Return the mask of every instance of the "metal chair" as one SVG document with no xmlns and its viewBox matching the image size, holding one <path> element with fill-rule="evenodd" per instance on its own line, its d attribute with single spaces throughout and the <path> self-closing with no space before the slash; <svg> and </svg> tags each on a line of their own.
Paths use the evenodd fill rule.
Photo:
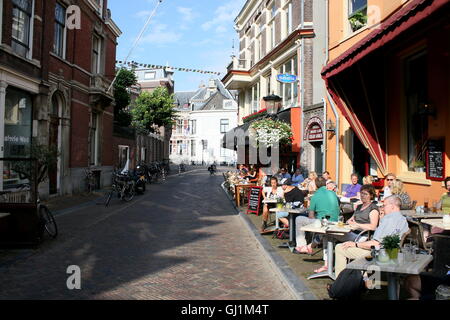
<svg viewBox="0 0 450 320">
<path fill-rule="evenodd" d="M 411 219 L 409 219 L 408 222 L 409 227 L 411 231 L 407 238 L 412 241 L 413 241 L 418 244 L 419 248 L 431 253 L 432 249 L 432 244 L 425 241 L 423 227 L 422 223 L 419 222 Z"/>
</svg>

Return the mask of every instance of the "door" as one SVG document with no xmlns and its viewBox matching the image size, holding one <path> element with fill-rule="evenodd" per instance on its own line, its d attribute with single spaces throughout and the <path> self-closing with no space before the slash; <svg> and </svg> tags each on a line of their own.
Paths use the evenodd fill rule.
<svg viewBox="0 0 450 320">
<path fill-rule="evenodd" d="M 312 143 L 312 145 L 314 149 L 314 170 L 320 177 L 323 170 L 323 154 L 322 150 L 323 142 L 314 142 L 316 143 Z"/>
</svg>

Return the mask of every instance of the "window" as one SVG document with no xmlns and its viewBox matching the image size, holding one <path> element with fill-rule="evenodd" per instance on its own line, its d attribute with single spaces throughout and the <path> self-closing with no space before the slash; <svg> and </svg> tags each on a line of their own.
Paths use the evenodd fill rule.
<svg viewBox="0 0 450 320">
<path fill-rule="evenodd" d="M 177 155 L 183 155 L 183 141 L 181 140 L 177 140 L 176 145 L 177 143 Z"/>
<path fill-rule="evenodd" d="M 427 146 L 428 132 L 428 118 L 420 113 L 421 107 L 428 102 L 428 94 L 427 89 L 428 85 L 427 78 L 428 73 L 427 66 L 427 56 L 426 52 L 422 52 L 406 60 L 405 77 L 405 91 L 407 106 L 407 141 L 408 153 L 407 160 L 409 171 L 414 171 L 414 162 L 421 161 L 424 163 L 426 162 L 426 155 L 425 150 Z"/>
<path fill-rule="evenodd" d="M 96 113 L 92 113 L 91 116 L 90 138 L 90 165 L 97 165 L 98 163 L 98 145 L 99 147 L 98 140 L 98 129 L 97 131 L 98 125 L 98 116 Z"/>
<path fill-rule="evenodd" d="M 287 34 L 289 35 L 292 31 L 292 3 L 289 3 L 286 14 L 287 16 Z"/>
<path fill-rule="evenodd" d="M 123 146 L 119 145 L 119 169 L 122 170 L 125 166 L 127 162 L 129 159 L 129 146 Z"/>
<path fill-rule="evenodd" d="M 65 26 L 66 14 L 66 10 L 63 6 L 56 2 L 55 11 L 55 26 L 54 35 L 53 52 L 61 58 L 65 58 L 65 51 L 64 53 L 65 45 L 65 34 L 66 30 Z"/>
<path fill-rule="evenodd" d="M 13 0 L 12 29 L 12 49 L 18 54 L 23 57 L 27 57 L 30 50 L 30 40 L 32 17 L 32 8 L 33 4 L 31 0 Z"/>
<path fill-rule="evenodd" d="M 223 134 L 227 132 L 228 132 L 229 124 L 229 119 L 221 119 L 220 122 L 220 132 Z"/>
<path fill-rule="evenodd" d="M 274 18 L 276 14 L 277 9 L 276 8 L 275 4 L 274 3 L 271 9 L 271 18 Z"/>
<path fill-rule="evenodd" d="M 196 120 L 191 120 L 190 133 L 191 135 L 195 135 L 196 133 Z"/>
<path fill-rule="evenodd" d="M 196 155 L 195 140 L 191 140 L 191 156 L 193 157 L 197 156 Z"/>
<path fill-rule="evenodd" d="M 92 54 L 92 73 L 97 74 L 101 73 L 101 60 L 102 42 L 100 37 L 96 35 L 93 35 Z"/>
<path fill-rule="evenodd" d="M 273 49 L 275 46 L 275 21 L 272 22 L 271 31 L 271 45 Z"/>
<path fill-rule="evenodd" d="M 291 107 L 296 105 L 297 101 L 298 93 L 298 82 L 290 83 L 286 83 L 278 82 L 278 90 L 279 94 L 283 99 L 282 103 L 285 108 Z M 290 59 L 284 64 L 279 68 L 278 73 L 281 74 L 286 74 L 297 75 L 298 65 L 298 60 L 297 56 Z"/>
<path fill-rule="evenodd" d="M 176 133 L 178 134 L 182 134 L 183 132 L 183 120 L 177 120 L 177 126 Z"/>
<path fill-rule="evenodd" d="M 156 75 L 156 72 L 145 72 L 144 77 L 145 80 L 151 80 L 155 79 Z"/>
<path fill-rule="evenodd" d="M 147 161 L 147 148 L 142 147 L 141 150 L 141 162 L 146 163 Z"/>
<path fill-rule="evenodd" d="M 251 109 L 251 113 L 254 113 L 259 111 L 260 101 L 260 85 L 258 81 L 252 88 L 252 94 Z"/>
<path fill-rule="evenodd" d="M 349 10 L 348 14 L 348 18 L 351 28 L 353 32 L 361 28 L 367 24 L 367 0 L 349 0 L 349 4 L 348 6 Z"/>
<path fill-rule="evenodd" d="M 220 151 L 220 157 L 226 157 L 227 156 L 226 151 L 226 149 L 225 148 L 221 148 Z"/>
</svg>

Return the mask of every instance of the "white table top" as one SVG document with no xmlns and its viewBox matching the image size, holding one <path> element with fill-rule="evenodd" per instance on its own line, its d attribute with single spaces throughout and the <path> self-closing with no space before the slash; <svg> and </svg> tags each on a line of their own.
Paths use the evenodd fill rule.
<svg viewBox="0 0 450 320">
<path fill-rule="evenodd" d="M 264 198 L 263 203 L 270 203 L 274 204 L 278 202 L 277 201 L 276 199 L 265 199 Z"/>
<path fill-rule="evenodd" d="M 403 216 L 408 217 L 419 219 L 430 219 L 441 218 L 445 215 L 441 212 L 435 213 L 418 213 L 414 210 L 403 210 L 399 211 L 401 212 Z"/>
<path fill-rule="evenodd" d="M 329 233 L 348 233 L 352 231 L 352 229 L 349 225 L 345 225 L 342 227 L 338 227 L 336 223 L 330 223 L 328 227 L 324 227 L 320 226 L 321 227 L 316 227 L 315 224 L 312 224 L 301 227 L 301 231 L 311 232 L 324 234 Z"/>
<path fill-rule="evenodd" d="M 10 215 L 10 213 L 4 213 L 0 212 L 0 218 L 2 218 Z"/>
<path fill-rule="evenodd" d="M 450 230 L 450 225 L 444 225 L 442 219 L 422 219 L 421 222 L 432 226 L 440 228 L 446 230 Z"/>
<path fill-rule="evenodd" d="M 272 208 L 268 210 L 271 212 L 280 212 L 297 213 L 302 213 L 306 211 L 306 209 L 302 208 L 293 209 L 283 208 Z"/>
<path fill-rule="evenodd" d="M 347 269 L 366 270 L 373 270 L 378 267 L 380 272 L 386 272 L 404 274 L 409 274 L 416 275 L 420 274 L 433 259 L 432 255 L 420 254 L 416 255 L 416 261 L 406 262 L 403 257 L 403 253 L 399 253 L 397 263 L 391 260 L 387 263 L 380 263 L 373 260 L 368 262 L 365 258 L 361 258 L 353 261 L 346 266 Z M 370 255 L 370 251 L 368 249 L 368 256 Z"/>
</svg>

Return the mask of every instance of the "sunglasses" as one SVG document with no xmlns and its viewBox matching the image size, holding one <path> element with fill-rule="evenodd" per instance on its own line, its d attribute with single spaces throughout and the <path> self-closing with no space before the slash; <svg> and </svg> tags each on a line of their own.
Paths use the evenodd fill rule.
<svg viewBox="0 0 450 320">
<path fill-rule="evenodd" d="M 394 179 L 385 179 L 388 181 L 394 181 Z"/>
</svg>

